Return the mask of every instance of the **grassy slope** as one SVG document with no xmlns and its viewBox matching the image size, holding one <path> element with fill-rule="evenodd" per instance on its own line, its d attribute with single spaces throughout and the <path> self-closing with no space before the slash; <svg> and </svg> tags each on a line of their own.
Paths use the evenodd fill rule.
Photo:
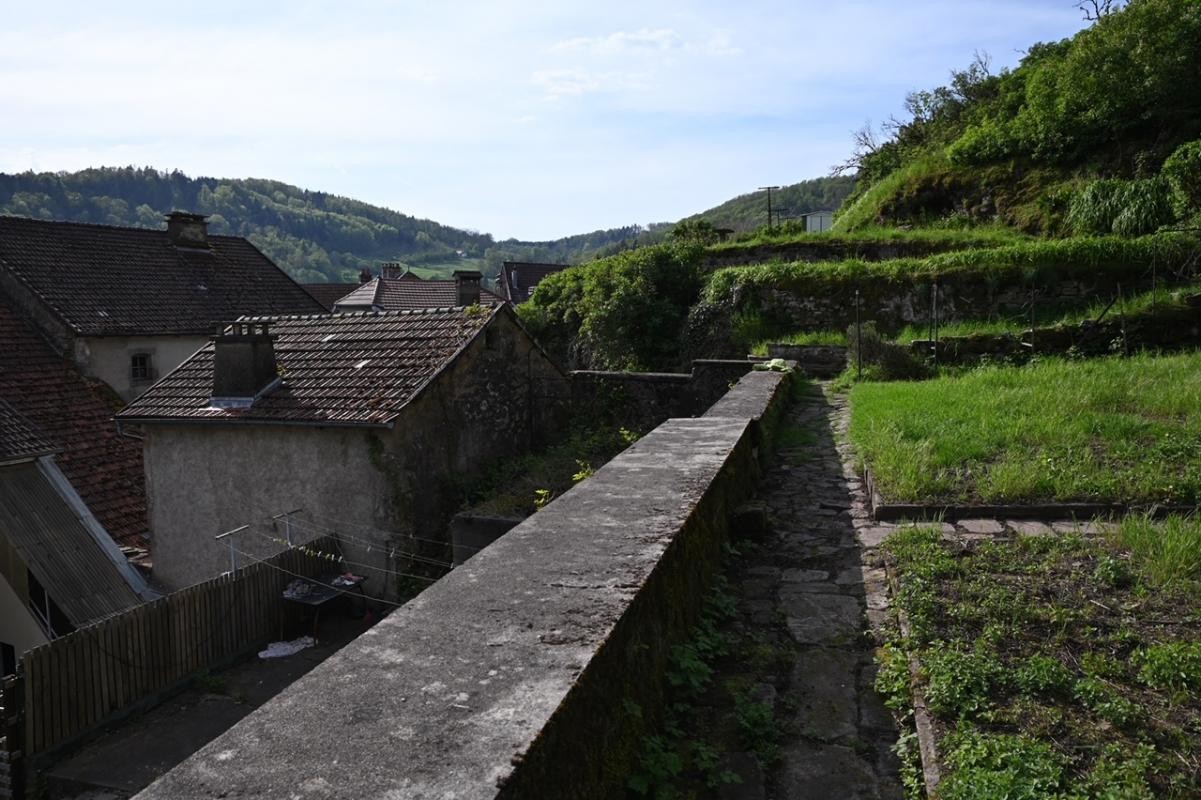
<svg viewBox="0 0 1201 800">
<path fill-rule="evenodd" d="M 885 497 L 892 501 L 1010 502 L 1092 500 L 1140 503 L 1195 503 L 1201 500 L 1201 353 L 1161 358 L 1108 359 L 1085 362 L 1049 361 L 1021 368 L 992 368 L 920 383 L 861 384 L 853 389 L 851 437 L 860 455 L 873 472 Z"/>
</svg>

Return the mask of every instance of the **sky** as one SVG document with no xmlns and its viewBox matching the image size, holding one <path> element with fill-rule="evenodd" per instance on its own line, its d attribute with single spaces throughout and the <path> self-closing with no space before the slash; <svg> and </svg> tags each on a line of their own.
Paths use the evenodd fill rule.
<svg viewBox="0 0 1201 800">
<path fill-rule="evenodd" d="M 350 197 L 506 239 L 543 240 L 605 228 L 679 219 L 765 185 L 782 185 L 827 174 L 850 154 L 852 131 L 902 113 L 906 92 L 946 84 L 951 69 L 967 67 L 976 51 L 990 54 L 995 69 L 1015 65 L 1030 44 L 1069 37 L 1085 24 L 1071 0 L 910 0 L 905 3 L 864 0 L 568 2 L 384 2 L 375 0 L 173 3 L 0 1 L 0 171 L 70 171 L 92 166 L 150 166 L 196 176 L 269 178 Z"/>
</svg>

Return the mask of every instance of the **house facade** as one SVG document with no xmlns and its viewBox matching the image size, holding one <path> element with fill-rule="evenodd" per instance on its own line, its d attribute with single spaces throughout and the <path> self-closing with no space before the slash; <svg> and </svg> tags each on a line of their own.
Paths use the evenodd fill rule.
<svg viewBox="0 0 1201 800">
<path fill-rule="evenodd" d="M 167 230 L 152 230 L 0 216 L 0 292 L 63 355 L 70 359 L 84 375 L 104 382 L 126 401 L 131 400 L 205 344 L 220 322 L 250 314 L 318 314 L 326 309 L 243 237 L 209 236 L 204 216 L 175 212 L 167 216 Z"/>
<path fill-rule="evenodd" d="M 230 570 L 233 559 L 261 559 L 300 539 L 337 533 L 353 569 L 369 578 L 364 588 L 378 597 L 397 596 L 405 580 L 419 580 L 450 559 L 446 528 L 468 482 L 500 460 L 528 450 L 553 437 L 570 394 L 568 378 L 526 332 L 508 306 L 242 319 L 117 415 L 123 427 L 137 426 L 142 433 L 156 579 L 176 589 Z M 243 526 L 247 528 L 221 542 L 214 536 Z M 279 516 L 292 511 L 285 526 Z"/>
<path fill-rule="evenodd" d="M 63 449 L 8 403 L 0 399 L 0 675 L 12 672 L 21 653 L 88 623 L 128 609 L 155 595 L 91 512 L 54 461 Z"/>
</svg>

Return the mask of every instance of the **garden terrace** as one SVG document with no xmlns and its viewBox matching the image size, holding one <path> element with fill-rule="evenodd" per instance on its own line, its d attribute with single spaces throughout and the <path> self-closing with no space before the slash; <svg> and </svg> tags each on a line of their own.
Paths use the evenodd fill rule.
<svg viewBox="0 0 1201 800">
<path fill-rule="evenodd" d="M 926 786 L 936 783 L 940 799 L 993 798 L 1196 797 L 1201 789 L 1201 751 L 1196 734 L 1201 722 L 1201 620 L 1196 613 L 1201 575 L 1201 523 L 1174 518 L 1159 524 L 1135 516 L 1101 534 L 975 536 L 971 542 L 949 537 L 939 528 L 902 528 L 883 543 L 898 612 L 888 644 L 880 651 L 881 671 L 876 685 L 899 717 L 917 713 Z M 906 770 L 911 786 L 922 782 L 915 765 Z"/>
<path fill-rule="evenodd" d="M 761 229 L 753 235 L 730 242 L 712 245 L 706 249 L 702 262 L 708 269 L 768 262 L 791 261 L 817 262 L 853 259 L 877 261 L 907 257 L 920 257 L 952 251 L 989 248 L 1022 241 L 1027 238 L 1011 229 L 982 227 L 964 230 L 921 229 L 917 230 L 869 229 L 843 234 L 821 233 L 797 233 L 786 225 L 770 230 Z"/>
<path fill-rule="evenodd" d="M 1028 366 L 983 368 L 957 377 L 944 377 L 923 382 L 863 383 L 852 389 L 851 439 L 878 492 L 887 502 L 944 505 L 1060 503 L 1080 501 L 1125 505 L 1179 504 L 1195 507 L 1201 497 L 1201 353 L 1166 357 L 1139 356 L 1078 362 L 1050 360 Z"/>
<path fill-rule="evenodd" d="M 711 274 L 697 306 L 691 312 L 689 325 L 692 336 L 725 344 L 741 330 L 744 346 L 765 337 L 800 331 L 844 330 L 855 321 L 857 292 L 860 319 L 876 321 L 882 333 L 896 332 L 908 324 L 926 324 L 931 314 L 932 286 L 939 286 L 939 316 L 942 322 L 987 319 L 1029 312 L 1030 303 L 1062 314 L 1066 309 L 1090 306 L 1098 297 L 1112 297 L 1120 284 L 1127 293 L 1188 282 L 1196 273 L 1199 244 L 1197 238 L 1183 234 L 1161 234 L 1135 239 L 1112 237 L 1030 242 L 1006 246 L 876 262 L 856 260 L 817 263 L 801 262 L 725 268 Z"/>
</svg>

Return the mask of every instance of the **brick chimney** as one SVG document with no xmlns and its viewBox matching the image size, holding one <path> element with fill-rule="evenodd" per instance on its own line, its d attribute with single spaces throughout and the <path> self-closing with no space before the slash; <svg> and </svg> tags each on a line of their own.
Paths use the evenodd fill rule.
<svg viewBox="0 0 1201 800">
<path fill-rule="evenodd" d="M 480 282 L 482 278 L 482 273 L 474 270 L 458 270 L 453 273 L 456 287 L 457 297 L 456 306 L 468 306 L 478 304 L 480 300 Z"/>
<path fill-rule="evenodd" d="M 260 397 L 266 395 L 278 385 L 280 381 L 268 322 L 235 322 L 221 328 L 214 340 L 214 367 L 211 406 L 221 408 L 248 408 Z"/>
<path fill-rule="evenodd" d="M 207 217 L 203 215 L 179 211 L 174 211 L 165 216 L 168 224 L 167 230 L 169 238 L 172 244 L 178 247 L 200 248 L 209 249 L 207 229 Z"/>
<path fill-rule="evenodd" d="M 405 274 L 406 270 L 405 266 L 401 263 L 397 262 L 389 262 L 381 265 L 381 273 L 380 277 L 386 279 L 399 279 Z"/>
<path fill-rule="evenodd" d="M 367 268 L 362 268 L 359 274 L 359 280 L 360 284 L 366 283 L 372 280 L 374 277 L 373 273 Z"/>
</svg>

